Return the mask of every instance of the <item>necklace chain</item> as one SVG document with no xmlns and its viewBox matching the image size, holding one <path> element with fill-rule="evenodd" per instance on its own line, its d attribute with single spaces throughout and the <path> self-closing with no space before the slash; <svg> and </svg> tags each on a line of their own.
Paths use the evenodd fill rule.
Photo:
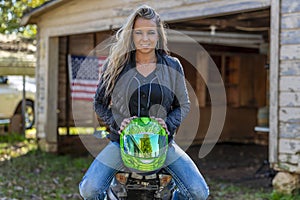
<svg viewBox="0 0 300 200">
<path fill-rule="evenodd" d="M 151 61 L 147 63 L 142 63 L 138 61 L 136 61 L 137 65 L 141 66 L 142 67 L 146 67 L 152 64 L 155 64 L 156 62 L 156 60 L 152 60 L 154 61 Z"/>
<path fill-rule="evenodd" d="M 148 66 L 156 63 L 152 62 L 150 63 L 143 63 L 145 64 L 137 63 L 137 64 L 142 67 L 148 67 Z"/>
</svg>

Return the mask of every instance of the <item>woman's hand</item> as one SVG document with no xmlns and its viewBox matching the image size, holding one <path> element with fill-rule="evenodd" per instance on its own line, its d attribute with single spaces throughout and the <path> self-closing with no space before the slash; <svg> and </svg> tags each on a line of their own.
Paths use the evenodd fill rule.
<svg viewBox="0 0 300 200">
<path fill-rule="evenodd" d="M 154 119 L 165 129 L 167 134 L 170 135 L 169 130 L 168 132 L 167 126 L 165 122 L 162 118 L 158 118 L 151 116 L 150 118 Z"/>
<path fill-rule="evenodd" d="M 120 126 L 120 128 L 118 132 L 120 135 L 121 133 L 124 129 L 130 122 L 131 120 L 137 118 L 137 116 L 132 116 L 134 117 L 126 118 L 122 121 L 122 122 Z"/>
</svg>

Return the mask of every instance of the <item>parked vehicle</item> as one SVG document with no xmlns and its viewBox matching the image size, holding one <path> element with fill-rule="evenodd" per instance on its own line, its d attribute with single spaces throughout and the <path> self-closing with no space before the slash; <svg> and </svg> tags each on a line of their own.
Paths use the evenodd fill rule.
<svg viewBox="0 0 300 200">
<path fill-rule="evenodd" d="M 166 170 L 162 168 L 165 161 L 168 148 L 168 136 L 165 130 L 156 120 L 145 117 L 141 117 L 132 120 L 122 132 L 120 136 L 120 149 L 123 162 L 126 168 L 123 169 L 116 174 L 107 192 L 107 200 L 133 200 L 137 199 L 144 200 L 167 200 L 172 199 L 176 186 L 170 174 Z"/>
<path fill-rule="evenodd" d="M 21 76 L 0 76 L 0 119 L 2 120 L 6 119 L 7 120 L 12 120 L 13 117 L 22 113 L 23 86 L 23 81 Z M 32 128 L 35 120 L 34 110 L 35 90 L 36 92 L 35 83 L 30 79 L 32 81 L 26 81 L 25 88 L 26 101 L 25 118 L 25 125 L 26 129 Z"/>
</svg>

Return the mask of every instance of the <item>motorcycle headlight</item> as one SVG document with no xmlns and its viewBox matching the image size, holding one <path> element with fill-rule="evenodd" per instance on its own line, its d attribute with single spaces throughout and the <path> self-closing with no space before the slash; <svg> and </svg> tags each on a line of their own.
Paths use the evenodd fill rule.
<svg viewBox="0 0 300 200">
<path fill-rule="evenodd" d="M 125 185 L 127 181 L 129 174 L 127 173 L 117 173 L 115 176 L 115 177 L 119 183 Z"/>
<path fill-rule="evenodd" d="M 166 187 L 170 182 L 172 178 L 172 176 L 171 175 L 163 174 L 159 174 L 160 186 Z"/>
</svg>

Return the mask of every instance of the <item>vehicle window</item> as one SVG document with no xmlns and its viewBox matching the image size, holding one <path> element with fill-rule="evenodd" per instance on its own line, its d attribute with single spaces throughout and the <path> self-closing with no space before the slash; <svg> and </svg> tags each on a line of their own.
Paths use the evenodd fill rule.
<svg viewBox="0 0 300 200">
<path fill-rule="evenodd" d="M 0 76 L 0 84 L 7 84 L 8 78 L 5 76 Z"/>
</svg>

